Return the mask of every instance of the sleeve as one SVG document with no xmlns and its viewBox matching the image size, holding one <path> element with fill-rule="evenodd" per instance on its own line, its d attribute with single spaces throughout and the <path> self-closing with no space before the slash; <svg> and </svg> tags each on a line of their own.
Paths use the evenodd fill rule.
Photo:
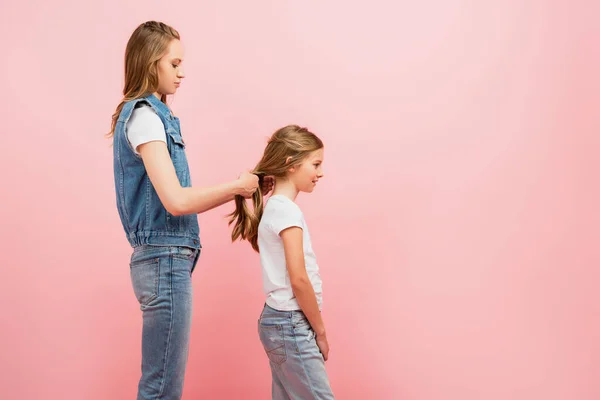
<svg viewBox="0 0 600 400">
<path fill-rule="evenodd" d="M 166 143 L 166 133 L 162 122 L 160 118 L 150 106 L 142 106 L 141 107 L 134 109 L 126 127 L 127 137 L 136 154 L 139 154 L 137 148 L 139 145 L 153 141 L 161 141 Z"/>
<path fill-rule="evenodd" d="M 303 229 L 303 216 L 301 210 L 294 204 L 284 203 L 276 212 L 271 222 L 271 227 L 276 234 L 278 235 L 284 230 L 291 227 L 298 227 Z"/>
</svg>

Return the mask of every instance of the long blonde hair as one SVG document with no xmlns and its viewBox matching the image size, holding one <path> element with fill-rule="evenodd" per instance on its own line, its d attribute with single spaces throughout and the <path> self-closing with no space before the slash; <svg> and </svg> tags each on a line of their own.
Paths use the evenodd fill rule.
<svg viewBox="0 0 600 400">
<path fill-rule="evenodd" d="M 138 26 L 132 34 L 127 44 L 125 54 L 125 77 L 123 93 L 123 98 L 112 117 L 111 131 L 105 135 L 109 138 L 113 136 L 119 116 L 123 107 L 126 102 L 146 96 L 158 90 L 158 62 L 165 54 L 171 41 L 175 39 L 180 39 L 179 33 L 173 28 L 161 22 L 149 21 Z M 166 95 L 161 95 L 161 101 L 166 104 Z"/>
<path fill-rule="evenodd" d="M 249 208 L 244 197 L 240 195 L 235 196 L 236 210 L 230 214 L 229 225 L 234 224 L 232 234 L 232 241 L 239 239 L 249 241 L 255 251 L 259 252 L 258 241 L 258 226 L 262 217 L 264 207 L 261 186 L 265 176 L 272 176 L 276 178 L 286 178 L 289 169 L 300 164 L 312 152 L 324 147 L 323 143 L 316 135 L 305 128 L 295 125 L 289 125 L 276 131 L 269 140 L 264 152 L 263 157 L 252 172 L 259 176 L 259 187 L 252 196 L 253 210 Z"/>
</svg>

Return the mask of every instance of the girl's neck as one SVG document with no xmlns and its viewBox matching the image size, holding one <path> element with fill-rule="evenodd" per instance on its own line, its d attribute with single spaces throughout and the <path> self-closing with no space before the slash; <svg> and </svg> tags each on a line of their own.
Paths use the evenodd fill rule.
<svg viewBox="0 0 600 400">
<path fill-rule="evenodd" d="M 275 181 L 275 187 L 274 185 L 273 195 L 282 195 L 288 198 L 294 202 L 299 192 L 294 184 L 289 179 L 277 178 Z"/>
</svg>

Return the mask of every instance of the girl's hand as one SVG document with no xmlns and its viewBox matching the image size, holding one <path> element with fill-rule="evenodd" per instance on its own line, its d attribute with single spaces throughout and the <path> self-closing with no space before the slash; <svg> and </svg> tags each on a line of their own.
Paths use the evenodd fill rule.
<svg viewBox="0 0 600 400">
<path fill-rule="evenodd" d="M 316 342 L 323 356 L 325 362 L 326 361 L 328 360 L 329 349 L 329 346 L 326 335 L 317 335 L 316 338 Z"/>
</svg>

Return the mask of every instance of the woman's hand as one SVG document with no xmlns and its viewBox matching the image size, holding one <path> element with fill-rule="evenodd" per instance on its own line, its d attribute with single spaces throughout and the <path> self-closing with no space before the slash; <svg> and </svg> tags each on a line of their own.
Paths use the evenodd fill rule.
<svg viewBox="0 0 600 400">
<path fill-rule="evenodd" d="M 275 181 L 273 176 L 265 176 L 262 183 L 261 188 L 262 194 L 265 195 L 269 193 L 273 188 L 274 186 L 274 181 Z"/>
<path fill-rule="evenodd" d="M 241 173 L 237 180 L 238 186 L 238 194 L 243 196 L 245 198 L 250 198 L 257 189 L 259 180 L 258 176 L 247 171 Z"/>
</svg>

